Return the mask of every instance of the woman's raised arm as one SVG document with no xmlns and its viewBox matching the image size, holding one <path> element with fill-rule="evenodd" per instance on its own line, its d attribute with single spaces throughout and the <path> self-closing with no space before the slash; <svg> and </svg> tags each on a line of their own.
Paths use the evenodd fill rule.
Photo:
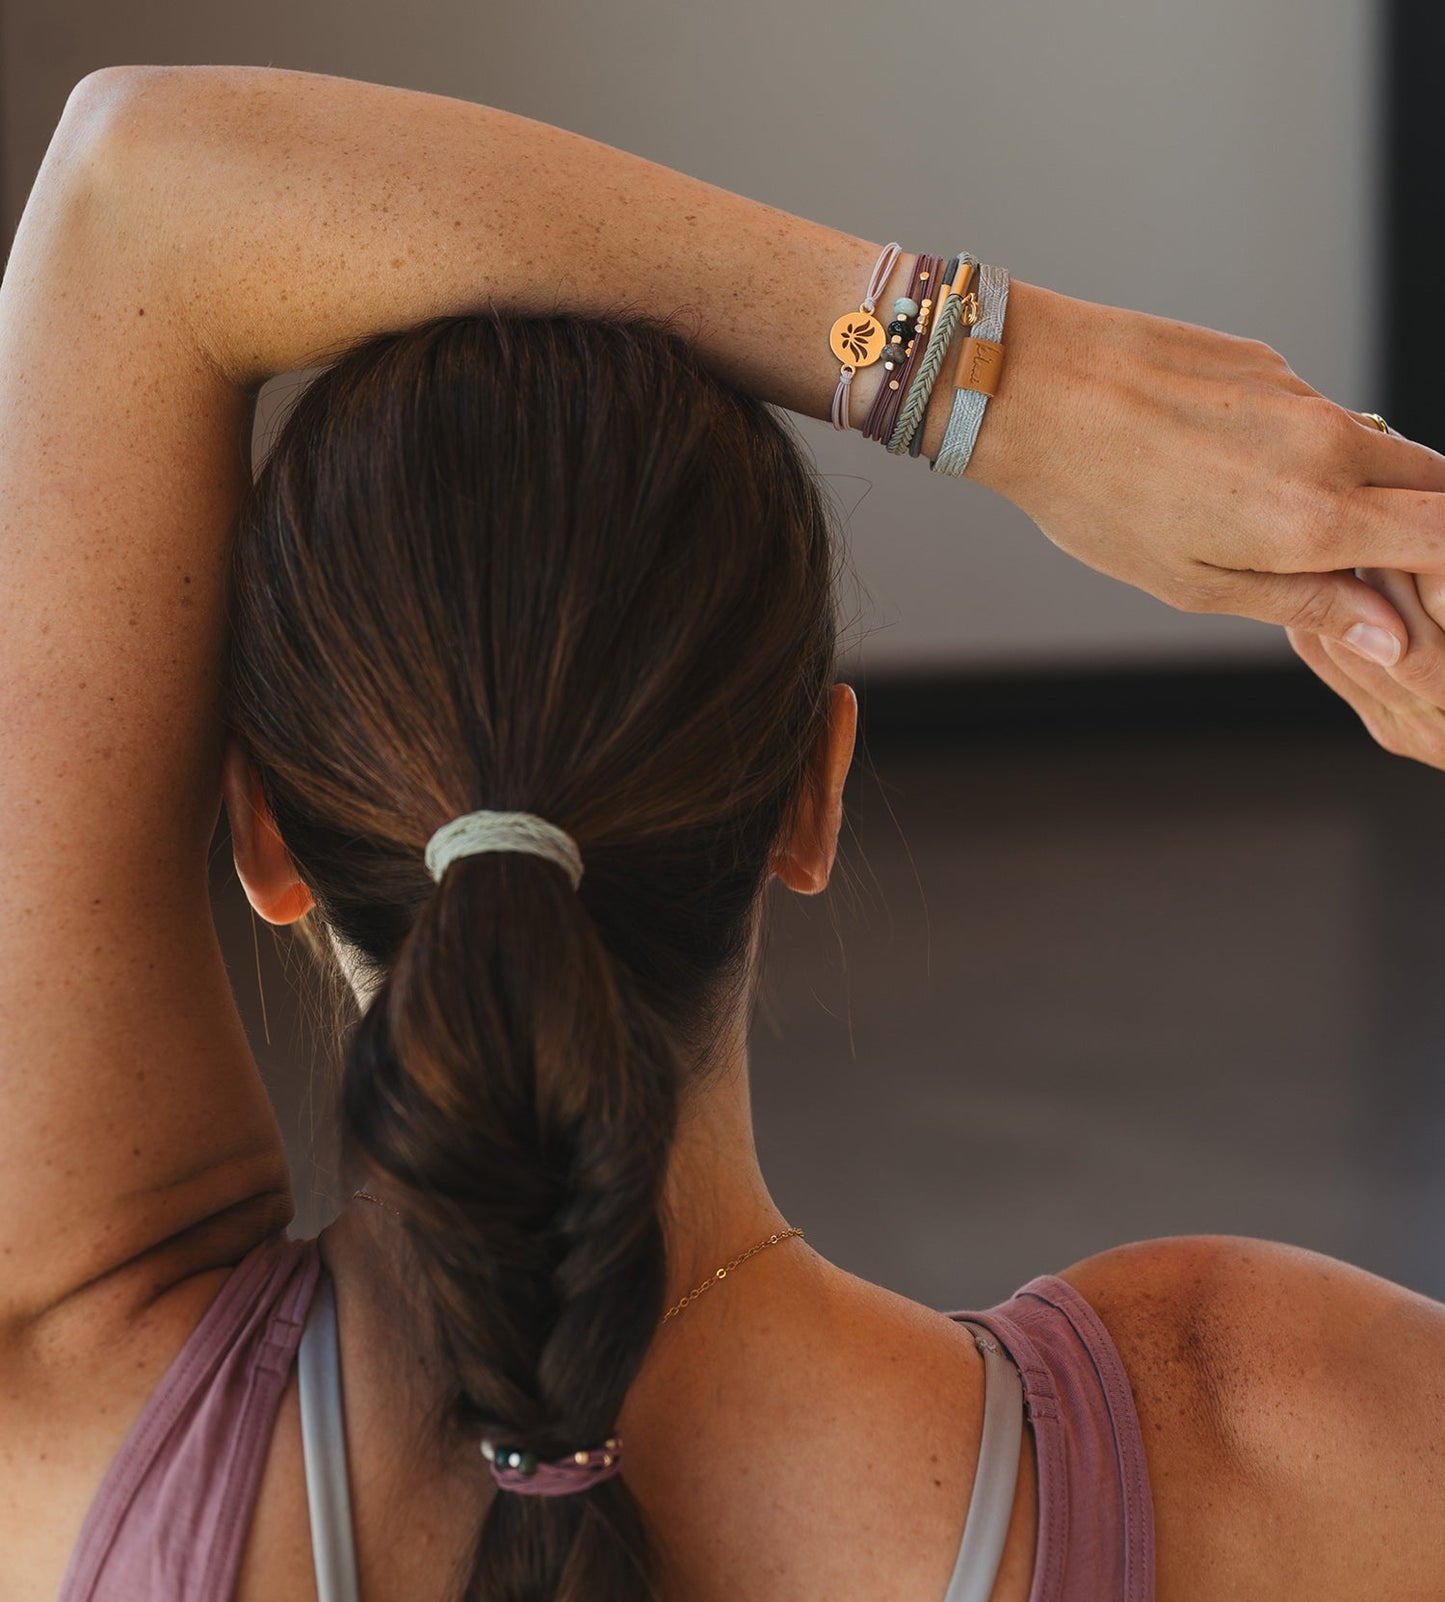
<svg viewBox="0 0 1445 1602">
<path fill-rule="evenodd" d="M 247 1043 L 211 918 L 206 867 L 220 800 L 226 556 L 249 477 L 253 390 L 268 374 L 311 366 L 355 340 L 489 302 L 509 312 L 653 313 L 678 320 L 717 369 L 771 402 L 821 418 L 837 376 L 826 332 L 859 298 L 879 247 L 554 128 L 460 100 L 270 68 L 123 68 L 95 73 L 72 95 L 18 227 L 0 289 L 0 1010 L 7 1037 L 0 1073 L 0 1339 L 98 1296 L 115 1328 L 290 1205 L 285 1150 Z M 1356 620 L 1404 635 L 1390 600 L 1333 567 L 1444 569 L 1439 457 L 1373 430 L 1313 394 L 1265 347 L 1016 285 L 1009 299 L 1004 379 L 986 415 L 969 474 L 1015 499 L 1061 544 L 1093 565 L 1182 605 L 1221 606 L 1340 637 Z M 960 200 L 956 236 L 908 244 L 986 252 Z M 852 415 L 861 421 L 881 374 L 860 369 Z M 937 449 L 943 417 L 934 413 L 923 446 Z"/>
<path fill-rule="evenodd" d="M 356 338 L 489 302 L 508 313 L 641 311 L 678 318 L 710 364 L 741 387 L 802 415 L 827 416 L 838 369 L 826 336 L 836 316 L 857 305 L 879 245 L 760 203 L 603 144 L 505 111 L 445 97 L 322 75 L 252 67 L 106 68 L 116 105 L 109 139 L 154 252 L 156 283 L 168 283 L 217 368 L 240 385 L 318 363 Z M 1269 347 L 1168 320 L 1097 306 L 1018 283 L 1010 293 L 1003 386 L 987 413 L 969 474 L 1020 504 L 1056 543 L 1089 564 L 1189 611 L 1229 611 L 1343 640 L 1357 624 L 1372 632 L 1351 638 L 1388 656 L 1409 637 L 1388 601 L 1343 570 L 1370 565 L 1445 572 L 1445 459 L 1421 446 L 1379 432 L 1309 389 Z M 904 241 L 922 248 L 982 250 L 961 194 L 952 239 Z M 924 452 L 936 454 L 952 392 L 939 384 L 925 425 Z M 883 375 L 877 365 L 859 370 L 852 415 L 861 420 Z M 913 258 L 904 253 L 880 301 L 902 292 Z"/>
</svg>

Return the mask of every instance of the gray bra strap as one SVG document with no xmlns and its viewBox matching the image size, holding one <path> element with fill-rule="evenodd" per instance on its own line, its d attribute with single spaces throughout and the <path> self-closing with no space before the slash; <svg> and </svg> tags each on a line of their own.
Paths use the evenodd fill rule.
<svg viewBox="0 0 1445 1602">
<path fill-rule="evenodd" d="M 985 1404 L 979 1458 L 958 1557 L 944 1602 L 988 1602 L 996 1579 L 1011 1518 L 1020 1459 L 1023 1421 L 1022 1387 L 1017 1370 L 985 1328 L 962 1320 L 973 1336 L 985 1366 Z"/>
<path fill-rule="evenodd" d="M 333 1282 L 323 1263 L 303 1331 L 298 1354 L 299 1390 L 304 1462 L 318 1602 L 359 1602 L 347 1469 L 339 1365 L 339 1348 Z"/>
</svg>

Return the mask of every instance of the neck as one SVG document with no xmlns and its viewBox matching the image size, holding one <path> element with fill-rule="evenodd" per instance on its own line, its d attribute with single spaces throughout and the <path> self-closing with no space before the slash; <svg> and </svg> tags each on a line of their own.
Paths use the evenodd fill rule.
<svg viewBox="0 0 1445 1602">
<path fill-rule="evenodd" d="M 706 1078 L 688 1089 L 680 1113 L 660 1209 L 668 1248 L 668 1307 L 715 1274 L 716 1269 L 794 1221 L 785 1219 L 769 1192 L 758 1163 L 752 1127 L 746 1043 L 734 1033 Z M 796 1237 L 766 1250 L 795 1251 Z"/>
<path fill-rule="evenodd" d="M 736 1332 L 737 1321 L 766 1300 L 771 1306 L 779 1286 L 791 1295 L 829 1266 L 798 1236 L 789 1236 L 754 1253 L 745 1264 L 718 1280 L 716 1270 L 792 1225 L 773 1201 L 759 1166 L 752 1130 L 745 1031 L 741 1020 L 730 1032 L 708 1073 L 685 1092 L 660 1205 L 668 1262 L 666 1309 L 706 1283 L 708 1289 L 665 1323 L 656 1336 L 632 1392 L 653 1396 L 673 1366 L 671 1354 L 688 1351 L 690 1363 L 719 1330 Z M 377 1295 L 384 1299 L 404 1290 L 408 1276 L 393 1217 L 370 1200 L 351 1200 L 327 1235 L 375 1261 Z M 423 1363 L 412 1372 L 434 1372 L 432 1365 Z"/>
</svg>

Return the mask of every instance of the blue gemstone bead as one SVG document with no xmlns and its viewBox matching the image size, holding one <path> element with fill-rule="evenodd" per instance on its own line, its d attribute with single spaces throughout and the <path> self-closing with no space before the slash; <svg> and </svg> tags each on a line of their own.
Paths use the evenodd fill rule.
<svg viewBox="0 0 1445 1602">
<path fill-rule="evenodd" d="M 897 298 L 893 304 L 893 312 L 899 316 L 914 317 L 918 314 L 919 306 L 917 302 L 906 296 Z"/>
</svg>

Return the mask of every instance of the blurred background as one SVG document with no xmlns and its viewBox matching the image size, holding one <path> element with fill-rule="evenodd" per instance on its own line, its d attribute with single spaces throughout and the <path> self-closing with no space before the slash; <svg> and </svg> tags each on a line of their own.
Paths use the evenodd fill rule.
<svg viewBox="0 0 1445 1602">
<path fill-rule="evenodd" d="M 1445 776 L 1378 752 L 1345 708 L 1300 670 L 1279 631 L 1239 620 L 1178 614 L 1065 558 L 1009 503 L 799 419 L 849 534 L 847 673 L 863 700 L 863 746 L 850 781 L 845 845 L 831 893 L 811 902 L 780 890 L 754 1044 L 754 1093 L 763 1163 L 779 1205 L 821 1251 L 852 1270 L 938 1307 L 985 1306 L 1028 1278 L 1124 1240 L 1187 1232 L 1265 1235 L 1337 1254 L 1445 1297 L 1445 1007 L 1437 977 L 1445 960 Z M 1432 289 L 1437 268 L 1435 85 L 1445 26 L 1420 0 L 1094 0 L 1020 0 L 1005 7 L 898 0 L 885 17 L 850 0 L 731 0 L 727 7 L 583 0 L 253 0 L 247 7 L 181 5 L 178 0 L 5 0 L 0 9 L 0 199 L 8 241 L 68 91 L 90 69 L 123 62 L 240 62 L 334 73 L 483 101 L 575 130 L 867 238 L 948 252 L 962 246 L 1050 288 L 1264 338 L 1318 389 L 1440 445 Z M 213 902 L 239 1002 L 290 1141 L 303 1235 L 323 1227 L 339 1204 L 329 1134 L 334 1053 L 311 1017 L 301 956 L 251 916 L 234 874 L 223 820 L 213 847 Z M 268 385 L 257 419 L 258 455 L 301 374 Z"/>
</svg>

